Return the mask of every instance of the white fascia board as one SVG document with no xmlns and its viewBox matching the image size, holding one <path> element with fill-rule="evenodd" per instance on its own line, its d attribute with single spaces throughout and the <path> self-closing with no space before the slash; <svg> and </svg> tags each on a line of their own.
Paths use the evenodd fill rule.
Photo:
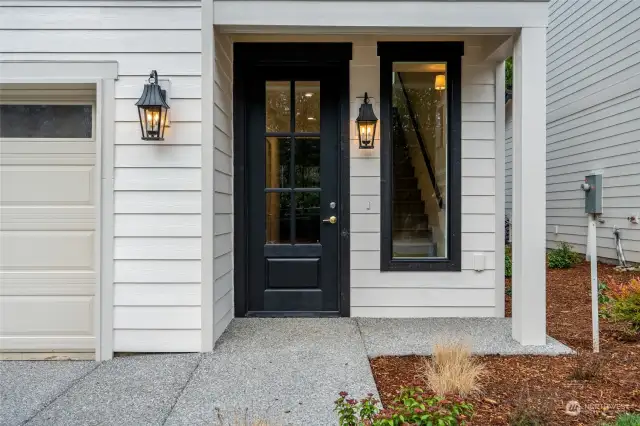
<svg viewBox="0 0 640 426">
<path fill-rule="evenodd" d="M 371 2 L 353 1 L 322 1 L 268 0 L 264 1 L 252 0 L 247 1 L 219 0 L 214 2 L 214 24 L 236 26 L 262 26 L 369 27 L 423 28 L 427 27 L 450 28 L 502 28 L 547 27 L 547 2 L 511 2 L 489 1 L 485 2 L 417 1 L 375 1 Z"/>
</svg>

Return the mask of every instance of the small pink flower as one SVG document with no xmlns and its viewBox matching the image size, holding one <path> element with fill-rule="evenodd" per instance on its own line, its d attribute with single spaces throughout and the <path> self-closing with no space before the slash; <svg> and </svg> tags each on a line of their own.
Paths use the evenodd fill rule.
<svg viewBox="0 0 640 426">
<path fill-rule="evenodd" d="M 339 393 L 340 396 L 344 398 L 345 397 L 349 394 L 348 393 L 344 391 L 343 391 Z"/>
</svg>

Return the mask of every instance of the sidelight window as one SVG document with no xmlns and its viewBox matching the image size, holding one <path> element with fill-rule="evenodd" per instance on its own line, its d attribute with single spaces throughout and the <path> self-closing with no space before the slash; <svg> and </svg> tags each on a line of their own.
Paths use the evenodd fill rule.
<svg viewBox="0 0 640 426">
<path fill-rule="evenodd" d="M 381 128 L 382 149 L 381 156 L 382 196 L 381 269 L 386 270 L 460 270 L 460 179 L 460 59 L 462 52 L 462 43 L 378 43 L 381 62 Z"/>
</svg>

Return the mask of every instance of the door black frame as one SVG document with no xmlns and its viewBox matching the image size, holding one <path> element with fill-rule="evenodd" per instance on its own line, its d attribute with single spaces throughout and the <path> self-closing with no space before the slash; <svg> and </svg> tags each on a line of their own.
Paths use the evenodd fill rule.
<svg viewBox="0 0 640 426">
<path fill-rule="evenodd" d="M 350 170 L 349 78 L 349 62 L 352 56 L 352 43 L 234 43 L 233 92 L 234 169 L 233 173 L 234 191 L 233 199 L 234 205 L 234 313 L 237 318 L 247 316 L 248 306 L 248 237 L 247 232 L 249 220 L 248 205 L 246 198 L 248 192 L 246 175 L 247 153 L 247 105 L 245 101 L 246 79 L 254 67 L 287 66 L 305 67 L 317 65 L 333 66 L 340 82 L 339 93 L 340 158 L 338 162 L 339 172 L 339 223 L 341 227 L 338 258 L 339 278 L 339 315 L 345 317 L 350 316 Z M 288 317 L 296 314 L 287 313 Z"/>
</svg>

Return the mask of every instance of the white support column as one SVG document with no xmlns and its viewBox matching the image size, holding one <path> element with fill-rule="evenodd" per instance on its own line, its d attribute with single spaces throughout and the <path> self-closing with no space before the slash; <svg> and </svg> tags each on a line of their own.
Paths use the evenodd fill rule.
<svg viewBox="0 0 640 426">
<path fill-rule="evenodd" d="M 512 337 L 524 345 L 542 345 L 546 343 L 546 269 L 545 265 L 546 249 L 546 27 L 523 28 L 515 43 L 513 62 L 513 237 Z"/>
<path fill-rule="evenodd" d="M 500 260 L 495 262 L 495 284 L 496 296 L 494 317 L 505 317 L 505 265 L 504 261 L 505 241 L 505 92 L 506 88 L 505 83 L 505 63 L 503 59 L 496 64 L 495 73 L 495 176 L 495 244 L 496 258 Z"/>
</svg>

